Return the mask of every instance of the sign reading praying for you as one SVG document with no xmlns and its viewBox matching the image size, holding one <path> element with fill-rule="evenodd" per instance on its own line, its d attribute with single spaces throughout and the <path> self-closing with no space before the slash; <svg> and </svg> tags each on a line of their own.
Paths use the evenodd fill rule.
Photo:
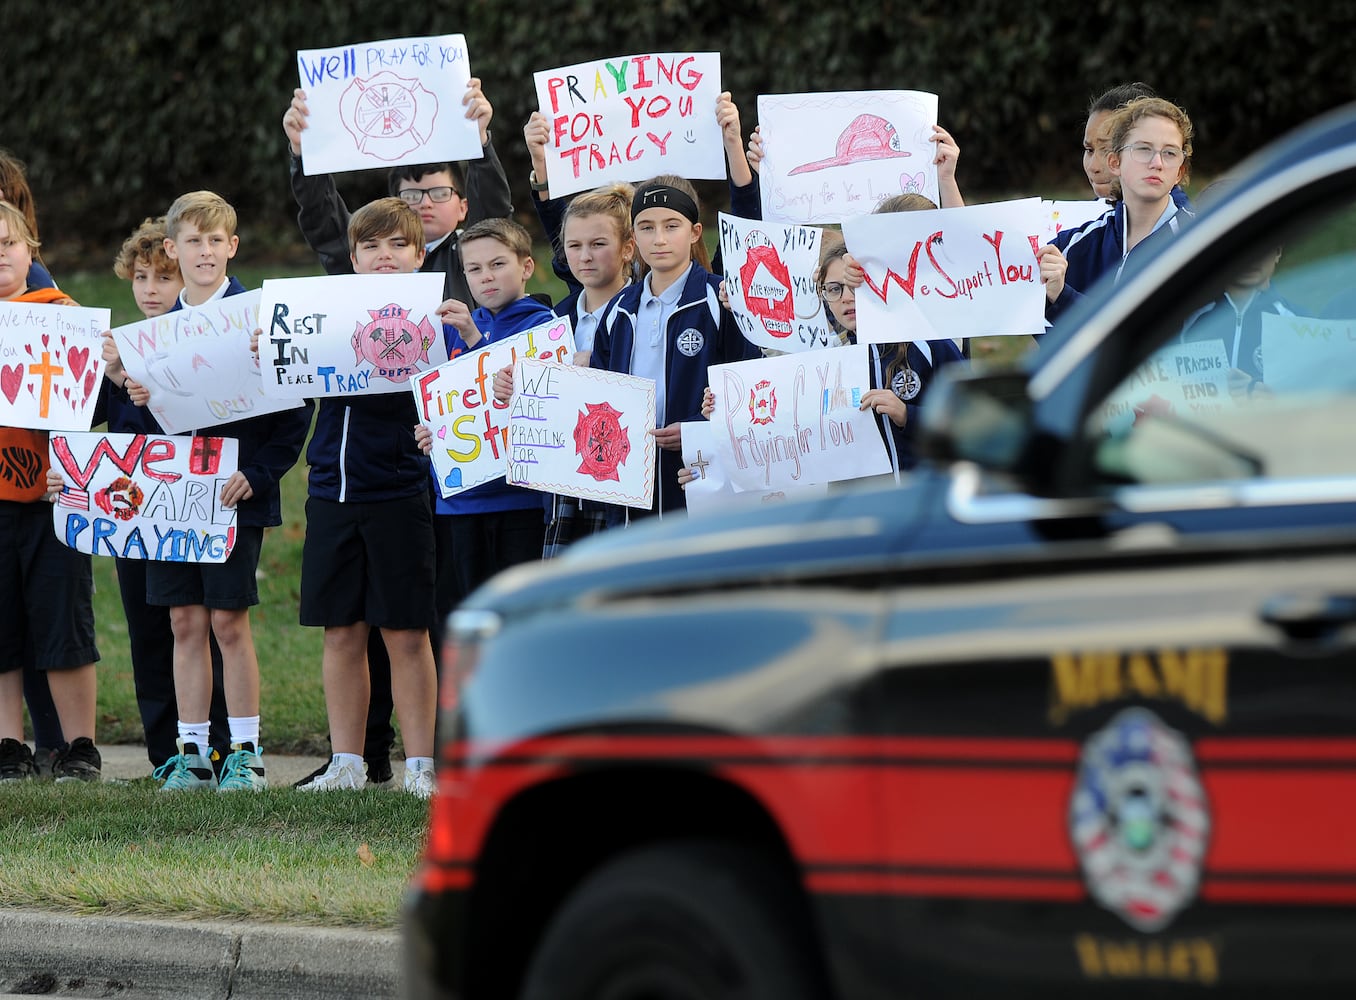
<svg viewBox="0 0 1356 1000">
<path fill-rule="evenodd" d="M 464 36 L 457 34 L 355 44 L 297 52 L 300 85 L 306 95 L 308 117 L 302 143 L 303 167 L 307 175 L 412 164 L 478 159 L 483 156 L 477 121 L 466 119 L 463 101 L 471 74 Z"/>
<path fill-rule="evenodd" d="M 514 365 L 514 391 L 509 410 L 508 483 L 580 498 L 645 509 L 652 506 L 656 464 L 656 443 L 649 431 L 655 427 L 656 393 L 654 380 L 591 368 L 550 362 L 523 360 Z"/>
<path fill-rule="evenodd" d="M 596 60 L 534 74 L 539 109 L 548 119 L 551 131 L 546 149 L 547 175 L 551 195 L 559 197 L 615 181 L 634 181 L 664 173 L 690 178 L 723 179 L 726 175 L 724 147 L 714 111 L 720 92 L 720 53 L 650 53 Z"/>
<path fill-rule="evenodd" d="M 576 350 L 569 320 L 554 317 L 538 326 L 462 355 L 414 378 L 410 383 L 421 422 L 428 426 L 433 435 L 431 457 L 442 496 L 449 497 L 505 475 L 509 438 L 506 403 L 498 403 L 493 396 L 494 373 L 524 358 L 569 362 Z"/>
<path fill-rule="evenodd" d="M 866 216 L 845 221 L 842 229 L 849 249 L 865 272 L 865 283 L 856 292 L 858 343 L 869 343 L 1032 334 L 1044 331 L 1045 295 L 1036 258 L 1045 221 L 1040 199 L 1033 198 L 975 206 Z"/>
<path fill-rule="evenodd" d="M 939 196 L 932 127 L 937 123 L 938 98 L 933 94 L 909 91 L 870 91 L 759 96 L 758 111 L 763 152 L 759 178 L 765 220 L 799 224 L 831 223 L 872 212 L 882 200 L 903 193 L 917 193 L 938 204 Z"/>
<path fill-rule="evenodd" d="M 825 351 L 775 357 L 711 366 L 708 376 L 716 407 L 711 419 L 718 457 L 735 489 L 763 491 L 890 473 L 892 468 L 873 413 L 860 410 L 861 398 L 869 387 L 867 346 L 857 345 Z"/>
<path fill-rule="evenodd" d="M 61 474 L 66 484 L 53 506 L 53 523 L 57 537 L 67 546 L 83 553 L 132 559 L 204 563 L 225 563 L 235 542 L 236 509 L 221 505 L 221 491 L 238 466 L 238 442 L 232 438 L 118 434 L 75 433 L 49 437 L 50 466 Z"/>
<path fill-rule="evenodd" d="M 0 303 L 0 425 L 20 428 L 88 431 L 91 424 L 103 371 L 101 335 L 108 328 L 110 311 L 106 309 L 8 301 Z"/>
<path fill-rule="evenodd" d="M 322 276 L 268 280 L 263 283 L 260 316 L 259 360 L 267 394 L 291 399 L 383 394 L 406 390 L 411 377 L 449 360 L 437 309 L 442 300 L 443 275 L 432 272 Z"/>
<path fill-rule="evenodd" d="M 746 220 L 720 213 L 719 226 L 727 295 L 730 307 L 746 340 L 758 346 L 788 352 L 805 351 L 837 344 L 814 280 L 820 253 L 821 231 L 817 228 Z"/>
</svg>

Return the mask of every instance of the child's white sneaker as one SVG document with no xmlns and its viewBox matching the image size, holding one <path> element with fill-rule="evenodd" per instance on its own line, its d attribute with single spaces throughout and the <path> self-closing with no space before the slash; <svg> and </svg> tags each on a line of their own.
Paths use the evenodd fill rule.
<svg viewBox="0 0 1356 1000">
<path fill-rule="evenodd" d="M 414 761 L 406 760 L 403 790 L 424 799 L 430 798 L 434 793 L 436 786 L 434 769 L 431 761 Z"/>
<path fill-rule="evenodd" d="M 361 790 L 366 784 L 366 762 L 359 761 L 359 766 L 347 761 L 332 759 L 325 771 L 306 784 L 298 787 L 300 791 Z"/>
</svg>

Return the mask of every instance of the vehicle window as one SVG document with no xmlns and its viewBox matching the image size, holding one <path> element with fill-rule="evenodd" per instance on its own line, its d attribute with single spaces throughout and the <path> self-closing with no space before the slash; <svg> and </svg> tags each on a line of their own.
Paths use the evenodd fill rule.
<svg viewBox="0 0 1356 1000">
<path fill-rule="evenodd" d="M 1165 344 L 1093 410 L 1088 421 L 1098 471 L 1114 483 L 1166 484 L 1237 480 L 1305 479 L 1356 476 L 1356 204 L 1349 203 L 1250 247 L 1246 259 L 1222 271 L 1210 289 L 1207 304 L 1152 339 Z"/>
</svg>

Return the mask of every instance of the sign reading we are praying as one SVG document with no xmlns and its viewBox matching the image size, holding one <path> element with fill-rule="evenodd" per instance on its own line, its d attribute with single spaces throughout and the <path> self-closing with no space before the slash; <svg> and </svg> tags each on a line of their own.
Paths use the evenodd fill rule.
<svg viewBox="0 0 1356 1000">
<path fill-rule="evenodd" d="M 8 301 L 0 303 L 0 424 L 19 428 L 87 431 L 91 425 L 103 370 L 100 334 L 109 327 L 109 309 Z"/>
<path fill-rule="evenodd" d="M 297 52 L 299 83 L 306 95 L 308 117 L 302 143 L 302 167 L 307 175 L 362 169 L 482 158 L 483 154 L 477 121 L 467 119 L 462 101 L 471 75 L 465 38 L 459 34 L 396 39 Z"/>
<path fill-rule="evenodd" d="M 870 343 L 1033 334 L 1044 331 L 1045 294 L 1036 257 L 1046 221 L 1039 198 L 1032 198 L 974 206 L 865 216 L 844 221 L 843 231 L 849 250 L 865 271 L 865 282 L 856 292 L 858 343 Z"/>
<path fill-rule="evenodd" d="M 131 559 L 220 564 L 229 557 L 235 541 L 236 510 L 221 503 L 222 488 L 238 468 L 238 442 L 233 438 L 130 434 L 71 433 L 50 436 L 49 442 L 50 467 L 61 474 L 66 484 L 53 505 L 53 525 L 58 540 L 82 553 Z"/>
<path fill-rule="evenodd" d="M 552 196 L 560 197 L 614 181 L 634 181 L 666 172 L 687 178 L 723 179 L 726 175 L 724 147 L 714 111 L 720 92 L 720 53 L 648 53 L 593 61 L 534 73 L 539 108 L 551 126 L 546 152 L 547 178 Z"/>
</svg>

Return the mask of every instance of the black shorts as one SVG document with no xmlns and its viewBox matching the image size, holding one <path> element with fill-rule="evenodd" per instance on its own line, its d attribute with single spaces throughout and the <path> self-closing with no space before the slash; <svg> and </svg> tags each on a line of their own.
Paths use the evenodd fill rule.
<svg viewBox="0 0 1356 1000">
<path fill-rule="evenodd" d="M 399 629 L 427 629 L 435 616 L 435 549 L 431 507 L 427 491 L 414 496 L 395 500 L 363 503 L 342 503 L 309 497 L 306 506 L 307 524 L 302 557 L 300 623 L 305 626 L 344 626 L 364 622 L 373 627 Z"/>
<path fill-rule="evenodd" d="M 235 544 L 226 562 L 219 564 L 158 561 L 148 561 L 146 567 L 147 604 L 172 607 L 204 606 L 210 609 L 235 610 L 248 608 L 259 603 L 256 575 L 265 531 L 263 527 L 236 527 Z"/>
<path fill-rule="evenodd" d="M 51 504 L 0 502 L 0 642 L 0 674 L 31 665 L 41 670 L 73 669 L 98 660 L 94 626 L 91 557 L 64 546 L 54 535 Z"/>
</svg>

